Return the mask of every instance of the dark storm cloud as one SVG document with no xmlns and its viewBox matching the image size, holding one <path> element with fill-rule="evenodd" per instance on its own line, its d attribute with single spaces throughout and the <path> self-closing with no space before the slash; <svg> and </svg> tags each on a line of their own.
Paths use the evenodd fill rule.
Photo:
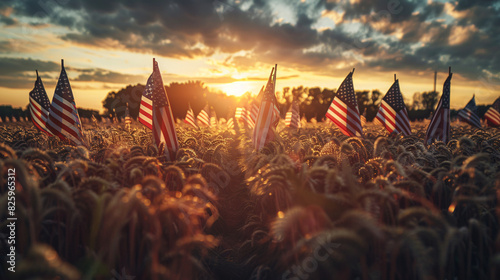
<svg viewBox="0 0 500 280">
<path fill-rule="evenodd" d="M 64 40 L 100 48 L 121 49 L 178 58 L 193 58 L 209 56 L 219 51 L 228 55 L 228 60 L 222 64 L 248 69 L 255 66 L 255 62 L 272 64 L 276 63 L 302 71 L 312 71 L 316 73 L 331 73 L 333 64 L 347 61 L 349 65 L 368 66 L 387 71 L 419 71 L 452 63 L 468 77 L 473 77 L 484 70 L 494 73 L 498 72 L 498 53 L 495 48 L 500 44 L 500 28 L 499 5 L 494 1 L 469 1 L 463 0 L 453 3 L 401 0 L 377 0 L 339 1 L 323 0 L 301 2 L 278 0 L 280 4 L 290 6 L 295 13 L 292 21 L 279 22 L 268 1 L 257 0 L 225 1 L 183 0 L 163 1 L 159 0 L 139 1 L 60 0 L 46 1 L 31 0 L 21 1 L 5 0 L 0 7 L 14 7 L 14 15 L 24 15 L 70 28 L 70 32 L 61 36 Z M 344 20 L 333 29 L 319 30 L 313 27 L 324 9 L 342 11 Z M 120 80 L 113 73 L 95 71 L 79 79 Z M 450 22 L 449 6 L 460 15 Z M 248 57 L 232 56 L 239 51 L 248 51 Z M 351 23 L 361 23 L 360 27 L 353 30 Z M 0 43 L 0 51 L 9 47 Z"/>
</svg>

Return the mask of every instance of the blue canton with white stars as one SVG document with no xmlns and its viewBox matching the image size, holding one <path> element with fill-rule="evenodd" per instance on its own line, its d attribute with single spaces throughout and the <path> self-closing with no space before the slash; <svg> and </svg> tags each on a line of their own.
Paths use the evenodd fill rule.
<svg viewBox="0 0 500 280">
<path fill-rule="evenodd" d="M 449 109 L 450 107 L 450 83 L 452 75 L 450 74 L 445 82 L 444 86 L 443 87 L 443 94 L 441 100 L 441 108 L 445 109 Z"/>
<path fill-rule="evenodd" d="M 336 96 L 338 98 L 341 100 L 348 106 L 352 109 L 357 110 L 357 100 L 353 87 L 352 72 L 349 73 L 349 74 L 342 83 L 337 91 Z"/>
<path fill-rule="evenodd" d="M 56 86 L 55 93 L 56 94 L 60 96 L 65 100 L 73 104 L 75 104 L 74 98 L 65 69 L 63 68 L 61 72 L 61 74 L 59 78 L 58 83 Z"/>
<path fill-rule="evenodd" d="M 497 98 L 495 102 L 493 103 L 492 107 L 498 112 L 500 112 L 500 98 Z"/>
<path fill-rule="evenodd" d="M 475 100 L 475 97 L 474 97 L 467 103 L 468 104 L 464 107 L 468 109 L 475 114 L 477 114 L 477 108 Z"/>
<path fill-rule="evenodd" d="M 404 101 L 402 95 L 400 91 L 399 84 L 398 80 L 394 82 L 394 83 L 384 97 L 383 100 L 387 103 L 397 112 L 398 112 L 404 108 L 405 108 Z"/>
<path fill-rule="evenodd" d="M 162 80 L 160 71 L 157 62 L 155 62 L 155 65 L 153 73 L 153 106 L 156 108 L 168 106 L 168 102 L 164 86 Z"/>
<path fill-rule="evenodd" d="M 153 92 L 153 75 L 155 74 L 151 74 L 149 78 L 148 79 L 146 86 L 143 92 L 143 95 L 144 97 L 150 99 L 148 100 L 152 100 Z"/>
<path fill-rule="evenodd" d="M 50 102 L 48 98 L 42 82 L 41 77 L 37 77 L 34 88 L 30 93 L 29 95 L 39 104 L 46 110 L 49 111 L 50 106 Z"/>
</svg>

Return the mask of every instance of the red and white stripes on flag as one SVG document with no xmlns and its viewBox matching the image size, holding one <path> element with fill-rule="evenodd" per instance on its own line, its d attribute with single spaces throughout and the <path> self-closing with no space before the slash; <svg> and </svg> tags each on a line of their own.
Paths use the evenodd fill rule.
<svg viewBox="0 0 500 280">
<path fill-rule="evenodd" d="M 498 98 L 497 98 L 493 104 L 487 111 L 484 116 L 484 117 L 487 121 L 489 126 L 491 126 L 495 127 L 500 126 L 500 97 Z"/>
<path fill-rule="evenodd" d="M 189 103 L 185 119 L 184 118 L 184 123 L 185 123 L 191 126 L 196 128 L 198 127 L 195 121 L 195 119 L 193 111 Z"/>
<path fill-rule="evenodd" d="M 226 124 L 228 129 L 230 129 L 234 128 L 234 122 L 233 118 L 230 118 L 228 119 Z"/>
<path fill-rule="evenodd" d="M 152 127 L 154 140 L 158 148 L 164 143 L 164 153 L 168 160 L 173 161 L 175 158 L 176 153 L 179 148 L 178 138 L 177 137 L 175 127 L 175 120 L 173 117 L 168 99 L 157 62 L 153 60 L 154 65 L 152 74 L 148 80 L 148 84 L 146 86 L 147 95 L 152 96 Z"/>
<path fill-rule="evenodd" d="M 63 140 L 68 140 L 75 145 L 84 145 L 84 141 L 81 124 L 71 87 L 64 66 L 63 60 L 61 60 L 61 66 L 62 68 L 49 111 L 48 120 L 46 124 L 47 129 L 54 135 Z"/>
<path fill-rule="evenodd" d="M 458 119 L 476 127 L 481 128 L 481 123 L 480 119 L 477 115 L 477 108 L 475 100 L 475 95 L 473 95 L 472 99 L 468 102 L 464 109 L 459 110 L 458 113 Z"/>
<path fill-rule="evenodd" d="M 141 123 L 150 129 L 153 129 L 153 110 L 152 91 L 148 91 L 147 86 L 143 92 L 140 105 L 138 119 L 140 123 Z M 147 84 L 152 84 L 153 75 L 152 73 L 148 79 Z"/>
<path fill-rule="evenodd" d="M 43 85 L 41 78 L 38 74 L 38 71 L 36 71 L 37 77 L 33 90 L 29 94 L 29 100 L 30 98 L 29 106 L 29 110 L 32 122 L 39 130 L 45 133 L 50 136 L 52 136 L 52 134 L 46 126 L 50 108 L 50 102 Z"/>
<path fill-rule="evenodd" d="M 411 128 L 406 107 L 400 90 L 398 80 L 396 80 L 386 94 L 382 100 L 377 114 L 376 119 L 385 126 L 386 130 L 390 133 L 401 133 L 406 136 L 411 134 Z"/>
<path fill-rule="evenodd" d="M 427 129 L 425 143 L 430 144 L 435 140 L 441 141 L 445 143 L 449 142 L 450 134 L 450 84 L 452 76 L 451 70 L 449 75 L 444 84 L 443 89 L 443 93 L 438 104 L 436 109 L 433 115 L 430 123 Z"/>
<path fill-rule="evenodd" d="M 196 119 L 198 123 L 199 124 L 205 126 L 210 126 L 210 117 L 208 111 L 209 113 L 209 108 L 208 104 L 204 107 L 205 108 L 201 110 Z"/>
<path fill-rule="evenodd" d="M 300 110 L 298 101 L 293 101 L 286 115 L 285 120 L 285 124 L 287 127 L 296 128 L 300 128 L 301 125 L 300 120 L 300 115 L 299 110 Z"/>
<path fill-rule="evenodd" d="M 271 72 L 263 97 L 260 107 L 254 130 L 253 137 L 254 148 L 258 151 L 268 142 L 274 140 L 275 135 L 273 130 L 277 127 L 280 117 L 279 108 L 278 110 L 275 94 L 276 75 L 277 65 L 275 65 Z"/>
<path fill-rule="evenodd" d="M 363 133 L 361 123 L 359 111 L 357 103 L 357 99 L 354 91 L 352 78 L 353 72 L 350 72 L 340 86 L 326 114 L 327 117 L 340 129 L 342 133 L 348 136 L 355 136 L 362 137 Z"/>
</svg>

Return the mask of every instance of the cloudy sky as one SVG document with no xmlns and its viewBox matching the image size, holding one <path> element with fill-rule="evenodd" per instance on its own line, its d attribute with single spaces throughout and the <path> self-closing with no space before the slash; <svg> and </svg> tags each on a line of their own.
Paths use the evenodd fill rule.
<svg viewBox="0 0 500 280">
<path fill-rule="evenodd" d="M 491 103 L 500 93 L 500 5 L 500 1 L 480 0 L 440 1 L 436 0 L 269 0 L 174 0 L 136 0 L 1 0 L 0 5 L 0 103 L 25 107 L 28 102 L 28 93 L 35 82 L 35 68 L 41 73 L 48 95 L 51 99 L 60 69 L 60 59 L 64 58 L 66 67 L 78 107 L 102 109 L 101 102 L 109 91 L 117 90 L 129 84 L 145 83 L 152 70 L 152 57 L 158 59 L 165 84 L 176 81 L 201 80 L 211 87 L 236 95 L 249 91 L 256 93 L 265 82 L 274 63 L 278 64 L 277 91 L 286 86 L 316 86 L 336 89 L 349 71 L 355 67 L 354 84 L 355 90 L 378 89 L 385 93 L 393 81 L 393 75 L 397 73 L 404 96 L 410 101 L 414 92 L 432 91 L 434 71 L 438 71 L 438 90 L 440 92 L 450 65 L 453 71 L 451 106 L 457 108 L 464 106 L 474 93 L 478 104 Z"/>
</svg>

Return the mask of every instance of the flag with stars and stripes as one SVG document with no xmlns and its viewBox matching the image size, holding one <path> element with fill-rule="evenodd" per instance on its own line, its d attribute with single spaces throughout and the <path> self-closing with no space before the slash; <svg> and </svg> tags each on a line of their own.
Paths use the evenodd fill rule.
<svg viewBox="0 0 500 280">
<path fill-rule="evenodd" d="M 210 126 L 209 105 L 207 104 L 200 112 L 197 116 L 196 120 L 197 120 L 198 123 L 203 125 L 206 126 Z"/>
<path fill-rule="evenodd" d="M 363 134 L 358 106 L 357 103 L 357 99 L 354 91 L 352 78 L 353 72 L 350 72 L 340 86 L 326 114 L 327 117 L 340 129 L 342 133 L 348 136 L 356 136 L 361 137 Z"/>
<path fill-rule="evenodd" d="M 151 91 L 152 107 L 152 126 L 154 141 L 158 148 L 163 144 L 164 146 L 164 153 L 168 160 L 171 161 L 175 160 L 175 155 L 179 147 L 178 139 L 176 134 L 175 125 L 175 120 L 172 114 L 169 101 L 163 83 L 157 61 L 154 60 L 153 72 L 148 81 L 146 88 Z"/>
<path fill-rule="evenodd" d="M 184 123 L 191 125 L 191 126 L 196 128 L 198 127 L 195 121 L 195 119 L 193 111 L 190 105 L 191 104 L 188 104 L 188 108 L 184 121 Z"/>
<path fill-rule="evenodd" d="M 452 76 L 452 73 L 450 72 L 448 77 L 445 82 L 443 88 L 443 93 L 438 104 L 436 109 L 433 115 L 430 123 L 427 128 L 426 135 L 425 143 L 428 144 L 432 143 L 433 140 L 437 140 L 446 143 L 449 141 L 450 133 L 450 84 Z"/>
<path fill-rule="evenodd" d="M 61 66 L 62 68 L 49 111 L 48 121 L 47 121 L 46 126 L 51 133 L 63 140 L 68 140 L 75 145 L 85 145 L 84 141 L 80 117 L 79 117 L 71 87 L 65 70 L 63 61 L 61 61 Z"/>
<path fill-rule="evenodd" d="M 476 127 L 481 128 L 481 124 L 480 119 L 477 115 L 477 108 L 475 100 L 475 95 L 473 95 L 472 99 L 468 102 L 464 109 L 459 110 L 458 113 L 458 119 Z"/>
<path fill-rule="evenodd" d="M 500 97 L 498 98 L 497 98 L 493 104 L 487 111 L 484 116 L 485 120 L 486 119 L 489 126 L 494 126 L 492 127 L 500 126 Z"/>
<path fill-rule="evenodd" d="M 301 124 L 300 119 L 300 114 L 299 110 L 300 110 L 298 101 L 293 101 L 286 115 L 285 120 L 285 124 L 287 127 L 296 128 L 300 128 Z"/>
<path fill-rule="evenodd" d="M 399 86 L 399 82 L 397 79 L 390 88 L 382 100 L 377 114 L 376 119 L 385 126 L 386 130 L 390 133 L 401 133 L 404 135 L 411 135 L 411 129 L 407 111 Z"/>
<path fill-rule="evenodd" d="M 29 110 L 32 122 L 39 130 L 45 133 L 50 136 L 53 136 L 46 126 L 50 108 L 50 102 L 46 92 L 43 85 L 41 78 L 38 74 L 38 71 L 36 71 L 37 77 L 33 90 L 29 94 L 29 100 L 30 98 L 29 106 Z"/>
<path fill-rule="evenodd" d="M 257 151 L 261 149 L 267 143 L 275 139 L 275 134 L 273 129 L 276 129 L 280 119 L 280 115 L 275 94 L 276 75 L 277 65 L 275 65 L 271 72 L 270 76 L 263 95 L 255 125 L 253 135 L 253 139 L 254 147 Z"/>
<path fill-rule="evenodd" d="M 138 119 L 140 123 L 141 123 L 150 129 L 152 129 L 153 121 L 153 112 L 152 114 L 153 106 L 153 99 L 152 101 L 153 95 L 153 75 L 152 73 L 148 79 L 147 83 L 142 95 L 141 100 L 139 111 Z"/>
</svg>

